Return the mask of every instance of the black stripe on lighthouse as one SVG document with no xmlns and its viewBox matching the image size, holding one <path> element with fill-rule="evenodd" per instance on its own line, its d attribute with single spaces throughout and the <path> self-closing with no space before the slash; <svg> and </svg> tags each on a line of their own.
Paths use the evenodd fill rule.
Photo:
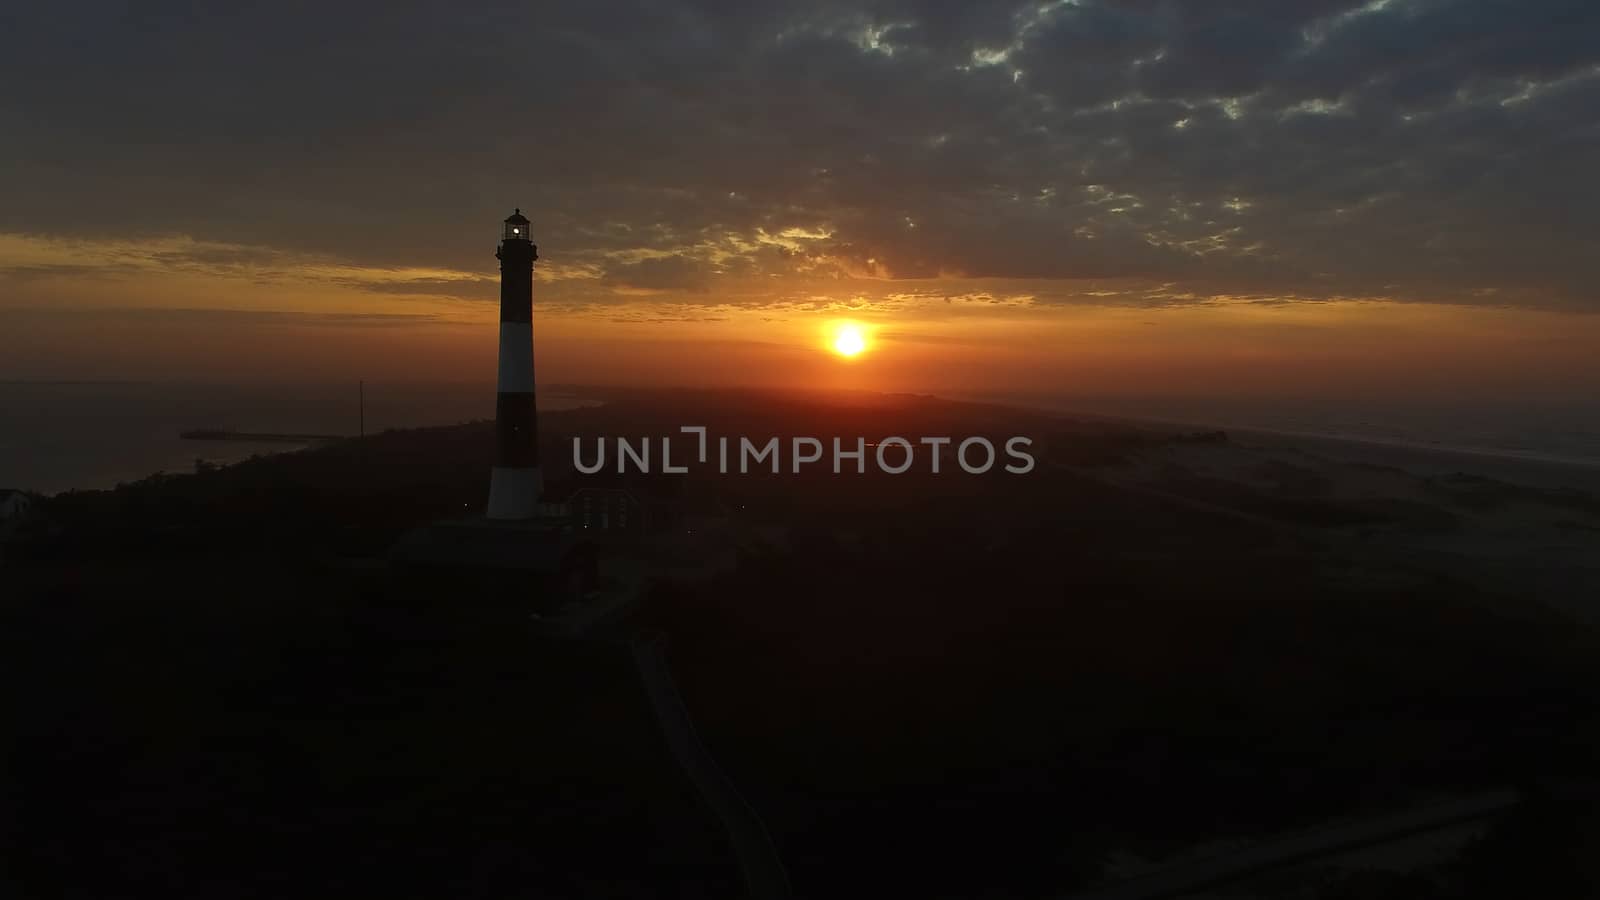
<svg viewBox="0 0 1600 900">
<path fill-rule="evenodd" d="M 522 519 L 535 517 L 543 484 L 539 464 L 532 338 L 532 273 L 537 249 L 528 237 L 528 223 L 519 210 L 506 220 L 502 242 L 497 254 L 501 262 L 501 304 L 496 413 L 496 455 L 491 480 L 487 517 L 497 519 Z"/>
</svg>

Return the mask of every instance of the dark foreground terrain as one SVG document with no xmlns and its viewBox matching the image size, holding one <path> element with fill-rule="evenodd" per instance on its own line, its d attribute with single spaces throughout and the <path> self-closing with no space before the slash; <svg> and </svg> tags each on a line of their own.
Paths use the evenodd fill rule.
<svg viewBox="0 0 1600 900">
<path fill-rule="evenodd" d="M 703 743 L 766 825 L 797 897 L 1048 897 L 1092 887 L 1126 866 L 1495 789 L 1525 798 L 1450 856 L 1360 872 L 1332 870 L 1206 896 L 1565 897 L 1600 895 L 1591 785 L 1600 753 L 1600 640 L 1546 590 L 1550 569 L 1499 555 L 1493 580 L 1439 549 L 1473 512 L 1445 493 L 1426 504 L 1374 504 L 1286 477 L 1248 487 L 1165 467 L 1163 454 L 1227 454 L 1230 436 L 1151 431 L 912 398 L 616 393 L 605 406 L 548 415 L 542 423 L 553 494 L 585 484 L 565 467 L 572 435 L 673 435 L 685 423 L 732 435 L 1031 435 L 1039 465 L 1029 474 L 832 474 L 825 462 L 795 476 L 668 476 L 628 486 L 660 501 L 653 532 L 612 543 L 606 553 L 728 550 L 734 563 L 696 578 L 657 581 L 632 613 L 577 642 L 535 635 L 524 610 L 487 605 L 469 586 L 411 578 L 383 563 L 386 550 L 412 526 L 481 509 L 492 450 L 488 425 L 400 432 L 97 492 L 50 497 L 4 550 L 4 876 L 14 897 L 726 897 L 747 891 L 726 831 L 668 753 L 626 649 L 636 636 L 666 636 L 666 657 Z M 1580 552 L 1593 499 L 1557 497 Z"/>
</svg>

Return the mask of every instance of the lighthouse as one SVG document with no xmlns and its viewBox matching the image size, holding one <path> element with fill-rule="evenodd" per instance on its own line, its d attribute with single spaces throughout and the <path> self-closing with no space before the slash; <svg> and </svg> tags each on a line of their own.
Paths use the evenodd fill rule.
<svg viewBox="0 0 1600 900">
<path fill-rule="evenodd" d="M 491 476 L 487 518 L 501 520 L 531 519 L 536 516 L 543 486 L 539 461 L 532 336 L 532 281 L 537 251 L 529 233 L 529 221 L 518 209 L 505 220 L 496 256 L 500 260 L 501 288 L 496 415 L 496 454 Z"/>
<path fill-rule="evenodd" d="M 477 610 L 515 611 L 517 621 L 525 624 L 528 610 L 533 608 L 557 632 L 569 636 L 589 626 L 556 614 L 593 600 L 599 579 L 598 556 L 587 536 L 580 534 L 566 504 L 542 503 L 544 487 L 539 459 L 532 336 L 532 285 L 536 248 L 529 236 L 529 221 L 519 209 L 504 221 L 497 256 L 501 265 L 501 294 L 494 460 L 486 515 L 446 519 L 421 525 L 406 532 L 389 551 L 388 560 L 434 592 Z"/>
</svg>

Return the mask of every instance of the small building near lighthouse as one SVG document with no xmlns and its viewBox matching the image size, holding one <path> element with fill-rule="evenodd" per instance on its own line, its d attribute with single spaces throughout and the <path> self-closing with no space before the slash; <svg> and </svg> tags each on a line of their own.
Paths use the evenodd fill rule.
<svg viewBox="0 0 1600 900">
<path fill-rule="evenodd" d="M 0 540 L 8 538 L 19 529 L 30 513 L 32 505 L 32 496 L 20 490 L 0 489 Z"/>
</svg>

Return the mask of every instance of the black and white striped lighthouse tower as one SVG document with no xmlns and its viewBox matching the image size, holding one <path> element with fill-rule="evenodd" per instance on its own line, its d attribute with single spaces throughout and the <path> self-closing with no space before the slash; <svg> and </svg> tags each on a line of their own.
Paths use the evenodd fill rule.
<svg viewBox="0 0 1600 900">
<path fill-rule="evenodd" d="M 497 456 L 492 470 L 487 518 L 505 520 L 535 518 L 543 486 L 538 452 L 532 332 L 532 295 L 533 265 L 538 255 L 529 235 L 529 220 L 517 210 L 504 221 L 502 239 L 496 254 L 501 264 L 500 334 L 496 414 Z"/>
</svg>

